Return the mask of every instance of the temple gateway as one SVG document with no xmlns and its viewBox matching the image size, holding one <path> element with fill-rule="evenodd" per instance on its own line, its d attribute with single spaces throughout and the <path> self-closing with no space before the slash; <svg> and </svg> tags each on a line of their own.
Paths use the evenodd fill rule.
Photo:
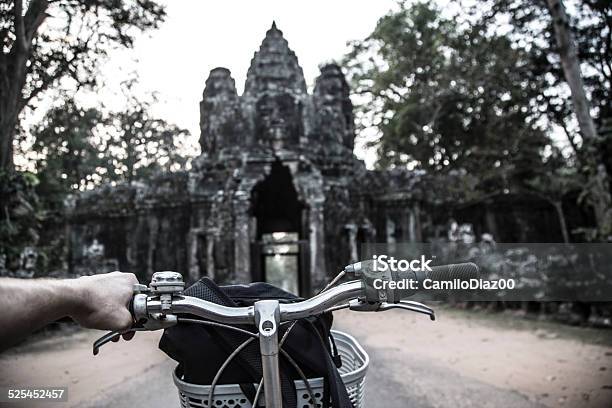
<svg viewBox="0 0 612 408">
<path fill-rule="evenodd" d="M 295 293 L 308 295 L 345 264 L 358 260 L 362 242 L 417 242 L 445 235 L 445 225 L 451 217 L 471 222 L 476 235 L 484 232 L 513 231 L 511 222 L 522 222 L 521 234 L 530 234 L 526 225 L 532 225 L 532 236 L 500 236 L 507 240 L 550 239 L 560 232 L 550 205 L 523 197 L 520 204 L 493 199 L 483 204 L 456 206 L 438 196 L 423 174 L 404 170 L 388 171 L 370 171 L 353 154 L 355 134 L 353 112 L 347 81 L 337 64 L 323 65 L 310 94 L 297 58 L 274 23 L 250 63 L 243 94 L 238 96 L 230 71 L 225 68 L 214 68 L 206 81 L 200 106 L 201 155 L 194 159 L 191 170 L 160 175 L 150 180 L 100 188 L 80 195 L 69 208 L 70 270 L 76 274 L 88 274 L 115 269 L 134 272 L 145 282 L 155 270 L 176 270 L 191 282 L 206 275 L 220 282 L 268 281 Z M 547 237 L 538 236 L 543 230 Z"/>
</svg>

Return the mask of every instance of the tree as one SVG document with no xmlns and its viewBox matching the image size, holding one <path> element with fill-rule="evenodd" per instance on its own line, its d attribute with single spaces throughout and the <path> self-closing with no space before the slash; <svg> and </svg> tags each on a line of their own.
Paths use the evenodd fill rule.
<svg viewBox="0 0 612 408">
<path fill-rule="evenodd" d="M 96 130 L 105 125 L 103 115 L 98 109 L 83 109 L 71 98 L 64 95 L 60 103 L 48 111 L 42 121 L 33 128 L 31 133 L 35 140 L 32 150 L 38 154 L 36 169 L 40 182 L 37 188 L 38 193 L 45 200 L 48 208 L 61 208 L 63 200 L 68 193 L 84 189 L 92 186 L 102 178 L 95 176 L 98 170 L 100 161 Z"/>
<path fill-rule="evenodd" d="M 571 239 L 563 206 L 563 200 L 569 194 L 573 192 L 579 191 L 584 179 L 575 167 L 565 166 L 565 159 L 559 150 L 553 147 L 553 151 L 547 159 L 545 166 L 539 174 L 526 181 L 526 185 L 529 193 L 534 194 L 552 205 L 555 210 L 564 242 L 569 243 Z"/>
<path fill-rule="evenodd" d="M 586 179 L 581 196 L 581 201 L 593 209 L 597 225 L 599 238 L 604 239 L 612 233 L 612 200 L 609 173 L 612 169 L 612 147 L 607 138 L 600 137 L 597 130 L 612 113 L 612 66 L 610 62 L 612 51 L 612 3 L 604 0 L 582 0 L 574 3 L 574 16 L 569 16 L 561 0 L 480 0 L 476 14 L 493 28 L 501 17 L 508 17 L 513 31 L 508 35 L 516 42 L 521 42 L 540 50 L 536 65 L 540 71 L 552 74 L 548 85 L 542 89 L 546 109 L 552 122 L 558 124 L 565 132 L 574 153 L 574 157 Z M 568 87 L 572 98 L 567 98 L 566 93 Z M 571 126 L 575 116 L 577 126 Z M 594 101 L 592 109 L 589 97 Z"/>
<path fill-rule="evenodd" d="M 146 178 L 156 172 L 165 171 L 169 172 L 184 169 L 189 158 L 183 146 L 189 134 L 187 131 L 150 115 L 151 101 L 141 101 L 131 95 L 131 89 L 125 89 L 128 106 L 120 112 L 102 112 L 95 108 L 83 109 L 70 96 L 46 113 L 44 120 L 32 129 L 32 135 L 35 139 L 33 150 L 39 154 L 36 164 L 37 174 L 40 181 L 37 190 L 47 203 L 49 209 L 60 208 L 63 200 L 68 193 L 91 188 L 102 183 L 115 182 L 128 182 L 141 178 Z"/>
<path fill-rule="evenodd" d="M 570 27 L 568 18 L 563 3 L 559 0 L 547 0 L 549 10 L 552 17 L 557 46 L 566 81 L 571 91 L 574 110 L 585 145 L 583 149 L 587 151 L 584 155 L 587 162 L 585 171 L 590 175 L 587 193 L 590 202 L 594 210 L 598 226 L 603 236 L 612 235 L 612 198 L 610 192 L 610 184 L 608 172 L 598 153 L 600 143 L 596 127 L 590 111 L 590 103 L 587 97 L 581 72 L 580 63 L 574 39 Z M 608 59 L 608 69 L 610 63 Z"/>
<path fill-rule="evenodd" d="M 514 47 L 507 37 L 486 34 L 486 26 L 459 24 L 456 19 L 444 18 L 437 9 L 428 3 L 421 2 L 407 7 L 404 3 L 398 11 L 392 12 L 380 19 L 374 31 L 366 40 L 355 42 L 345 61 L 345 65 L 358 93 L 365 97 L 361 117 L 369 110 L 369 116 L 364 120 L 375 125 L 381 133 L 378 149 L 381 166 L 411 166 L 439 173 L 461 170 L 478 177 L 480 192 L 502 191 L 525 178 L 542 163 L 541 153 L 548 141 L 539 120 L 542 113 L 532 108 L 536 103 L 544 77 L 532 70 L 532 56 L 529 51 Z"/>
<path fill-rule="evenodd" d="M 115 47 L 131 47 L 138 32 L 158 27 L 165 17 L 165 9 L 153 0 L 31 0 L 24 5 L 24 0 L 15 0 L 0 3 L 0 113 L 0 170 L 13 171 L 13 141 L 21 112 L 36 97 L 63 78 L 70 78 L 79 86 L 89 86 L 94 84 L 96 79 L 96 69 L 102 57 Z"/>
<path fill-rule="evenodd" d="M 104 142 L 101 166 L 106 169 L 103 179 L 107 181 L 126 181 L 130 182 L 136 179 L 148 177 L 154 173 L 162 171 L 169 172 L 184 169 L 189 158 L 185 148 L 189 132 L 150 114 L 154 98 L 141 100 L 136 99 L 133 95 L 134 80 L 130 80 L 123 83 L 123 92 L 127 105 L 124 110 L 109 114 L 109 127 L 108 137 Z"/>
<path fill-rule="evenodd" d="M 549 6 L 548 0 L 479 0 L 471 11 L 475 19 L 485 24 L 494 30 L 502 26 L 512 29 L 507 35 L 516 43 L 521 43 L 526 47 L 536 47 L 538 51 L 536 65 L 553 76 L 546 90 L 549 97 L 547 101 L 565 114 L 552 119 L 562 126 L 561 117 L 566 123 L 570 117 L 571 109 L 562 109 L 561 106 L 570 108 L 571 99 L 567 98 L 564 87 L 566 80 L 559 51 L 559 45 Z M 612 4 L 607 0 L 574 0 L 572 4 L 572 14 L 564 13 L 565 20 L 562 24 L 566 35 L 573 37 L 575 43 L 572 47 L 580 66 L 580 73 L 583 79 L 583 88 L 592 105 L 591 113 L 597 127 L 601 125 L 603 120 L 612 114 L 612 64 L 609 59 L 612 54 Z M 500 24 L 500 21 L 508 21 L 511 26 Z M 562 6 L 562 2 L 553 1 Z"/>
<path fill-rule="evenodd" d="M 65 238 L 52 227 L 52 235 L 44 227 L 62 225 L 65 221 L 63 211 L 68 194 L 95 187 L 101 183 L 130 181 L 140 177 L 146 177 L 157 171 L 173 171 L 183 169 L 189 159 L 181 145 L 188 135 L 187 131 L 150 116 L 150 101 L 140 102 L 130 92 L 125 96 L 130 102 L 125 110 L 118 112 L 108 112 L 93 108 L 84 109 L 67 93 L 62 94 L 59 102 L 48 111 L 42 121 L 30 130 L 30 134 L 35 140 L 31 150 L 36 153 L 35 175 L 21 172 L 0 173 L 0 200 L 2 207 L 0 214 L 0 274 L 16 270 L 22 251 L 35 244 L 38 252 L 39 270 L 44 271 L 63 268 L 67 249 Z"/>
<path fill-rule="evenodd" d="M 12 270 L 20 269 L 20 256 L 24 247 L 38 243 L 41 220 L 41 210 L 39 201 L 35 191 L 38 180 L 34 174 L 26 172 L 4 172 L 0 170 L 0 276 Z"/>
</svg>

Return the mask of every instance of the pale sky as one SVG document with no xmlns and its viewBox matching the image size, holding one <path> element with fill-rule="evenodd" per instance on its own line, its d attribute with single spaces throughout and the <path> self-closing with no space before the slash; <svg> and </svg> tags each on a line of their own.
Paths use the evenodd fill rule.
<svg viewBox="0 0 612 408">
<path fill-rule="evenodd" d="M 189 0 L 167 2 L 167 19 L 159 29 L 138 38 L 133 49 L 115 52 L 107 64 L 100 69 L 107 85 L 103 90 L 85 99 L 97 104 L 101 99 L 109 108 L 120 109 L 122 101 L 116 95 L 120 83 L 134 70 L 139 74 L 141 86 L 139 92 L 156 92 L 160 100 L 153 110 L 155 114 L 190 131 L 194 140 L 199 139 L 199 106 L 205 81 L 211 69 L 220 66 L 230 68 L 239 93 L 243 90 L 246 73 L 252 57 L 274 20 L 296 54 L 310 89 L 319 71 L 318 64 L 341 58 L 347 50 L 346 41 L 364 38 L 373 31 L 378 19 L 396 5 L 394 0 L 364 0 L 260 1 L 245 1 L 229 0 L 212 2 Z M 358 146 L 356 153 L 363 158 L 368 155 L 369 165 L 375 158 Z"/>
</svg>

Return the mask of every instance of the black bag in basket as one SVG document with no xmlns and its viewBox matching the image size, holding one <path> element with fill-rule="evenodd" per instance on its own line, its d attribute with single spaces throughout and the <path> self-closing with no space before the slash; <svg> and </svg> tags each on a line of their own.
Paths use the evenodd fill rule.
<svg viewBox="0 0 612 408">
<path fill-rule="evenodd" d="M 158 347 L 179 364 L 178 370 L 186 382 L 204 385 L 211 384 L 219 368 L 231 353 L 250 336 L 245 334 L 224 328 L 190 323 L 183 323 L 165 330 Z M 333 318 L 331 313 L 324 313 L 318 316 L 300 320 L 291 331 L 282 347 L 299 366 L 307 378 L 316 378 L 320 377 L 324 378 L 323 407 L 342 408 L 353 408 L 349 396 L 337 369 L 341 363 L 330 332 Z M 209 278 L 203 278 L 184 291 L 185 295 L 195 297 L 226 306 L 252 306 L 257 300 L 273 299 L 283 303 L 302 300 L 294 295 L 267 283 L 256 283 L 245 285 L 218 286 Z M 253 384 L 259 383 L 262 377 L 261 358 L 257 338 L 238 354 L 227 366 L 219 379 L 218 384 L 239 384 L 246 397 L 253 403 L 256 390 Z M 279 363 L 283 401 L 283 408 L 296 408 L 298 403 L 293 380 L 302 379 L 290 363 L 280 353 Z M 258 331 L 254 325 L 235 325 L 240 328 L 253 332 Z M 291 324 L 279 325 L 279 340 Z"/>
</svg>

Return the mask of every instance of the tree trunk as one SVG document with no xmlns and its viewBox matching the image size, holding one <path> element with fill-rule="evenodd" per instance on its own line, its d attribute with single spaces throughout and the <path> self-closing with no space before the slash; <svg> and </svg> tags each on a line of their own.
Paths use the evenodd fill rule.
<svg viewBox="0 0 612 408">
<path fill-rule="evenodd" d="M 13 141 L 15 134 L 16 123 L 9 118 L 4 116 L 6 112 L 0 112 L 0 171 L 10 172 L 14 169 L 13 160 Z"/>
<path fill-rule="evenodd" d="M 493 237 L 496 240 L 502 240 L 501 236 L 498 234 L 498 230 L 494 212 L 489 202 L 485 202 L 485 220 L 488 231 Z"/>
<path fill-rule="evenodd" d="M 590 105 L 585 92 L 576 47 L 569 23 L 565 8 L 561 0 L 547 0 L 549 10 L 552 16 L 556 40 L 565 78 L 571 91 L 571 95 L 574 109 L 580 128 L 583 137 L 591 142 L 597 139 L 597 133 L 595 125 L 590 113 Z"/>
<path fill-rule="evenodd" d="M 590 180 L 589 187 L 590 201 L 595 213 L 597 225 L 600 233 L 605 235 L 610 233 L 610 221 L 612 202 L 610 195 L 607 171 L 601 161 L 597 147 L 598 137 L 594 121 L 590 114 L 590 105 L 585 92 L 576 46 L 569 24 L 565 8 L 561 0 L 547 0 L 548 8 L 552 18 L 558 50 L 565 78 L 570 89 L 574 110 L 583 140 L 582 154 L 588 167 Z"/>
<path fill-rule="evenodd" d="M 562 203 L 561 201 L 553 201 L 552 204 L 555 208 L 557 215 L 564 242 L 564 243 L 568 243 L 570 242 L 570 238 L 565 217 L 563 210 Z"/>
<path fill-rule="evenodd" d="M 7 73 L 0 83 L 0 171 L 9 172 L 14 171 L 13 145 L 19 121 L 20 105 L 22 103 L 21 92 L 24 82 L 24 75 L 12 75 Z M 25 68 L 25 59 L 19 56 L 14 56 L 13 67 L 22 64 Z M 4 65 L 1 71 L 6 72 Z"/>
<path fill-rule="evenodd" d="M 13 0 L 12 17 L 14 25 L 14 40 L 10 50 L 0 50 L 0 71 L 3 75 L 0 79 L 0 171 L 10 172 L 14 171 L 13 142 L 19 122 L 19 115 L 28 101 L 23 99 L 22 94 L 28 72 L 28 62 L 31 55 L 32 42 L 38 29 L 47 16 L 48 0 L 34 0 L 28 1 L 25 11 L 23 5 L 23 0 Z"/>
</svg>

